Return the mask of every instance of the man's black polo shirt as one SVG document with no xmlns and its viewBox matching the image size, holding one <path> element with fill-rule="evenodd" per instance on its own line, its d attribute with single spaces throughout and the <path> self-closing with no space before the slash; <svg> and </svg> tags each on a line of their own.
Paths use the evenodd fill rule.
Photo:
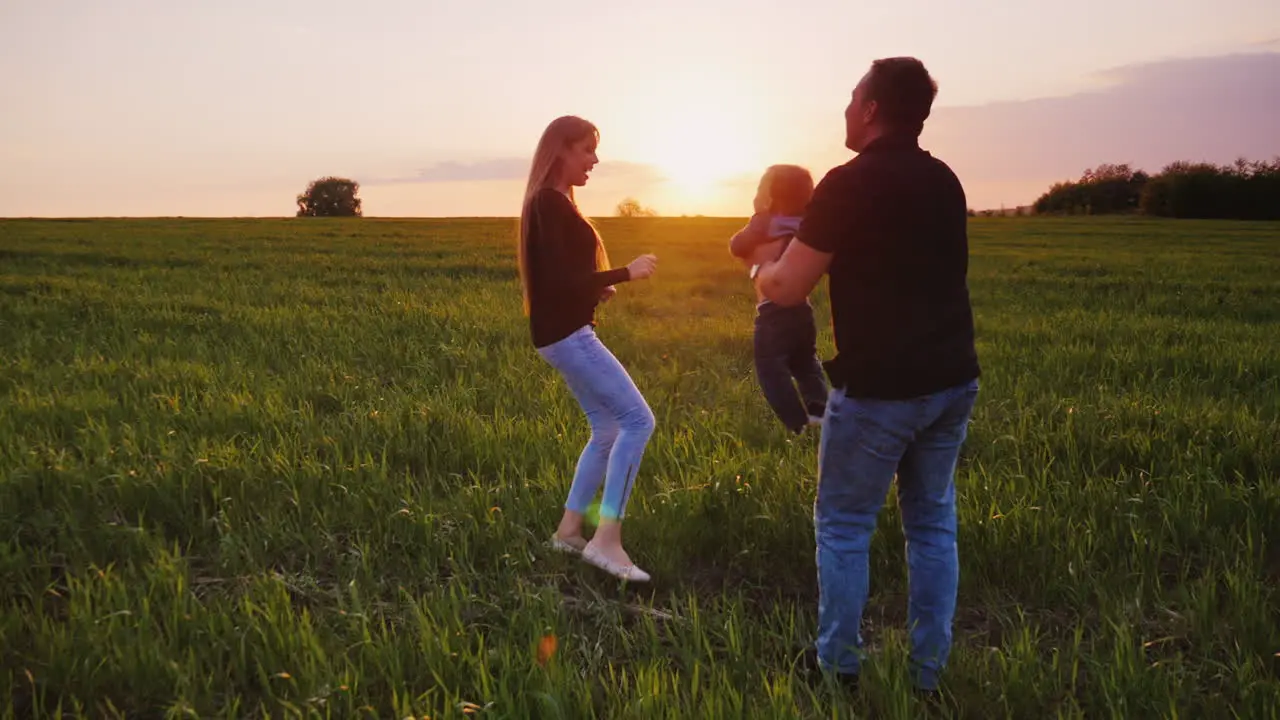
<svg viewBox="0 0 1280 720">
<path fill-rule="evenodd" d="M 974 343 L 973 320 L 966 278 L 968 261 L 966 196 L 959 180 L 947 165 L 919 147 L 917 137 L 888 135 L 872 142 L 849 163 L 831 170 L 817 186 L 796 238 L 817 251 L 833 254 L 828 280 L 837 357 L 825 364 L 835 387 L 844 387 L 849 397 L 902 400 L 935 392 L 973 380 L 980 374 Z"/>
</svg>

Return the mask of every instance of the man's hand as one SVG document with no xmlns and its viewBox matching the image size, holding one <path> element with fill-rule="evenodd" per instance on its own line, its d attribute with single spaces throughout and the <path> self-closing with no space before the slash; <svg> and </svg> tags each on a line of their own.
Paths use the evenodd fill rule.
<svg viewBox="0 0 1280 720">
<path fill-rule="evenodd" d="M 830 265 L 833 255 L 815 250 L 797 239 L 789 244 L 780 258 L 762 263 L 756 278 L 756 286 L 764 297 L 781 306 L 802 305 Z"/>
<path fill-rule="evenodd" d="M 604 303 L 610 300 L 618 292 L 614 286 L 607 286 L 601 291 L 600 302 Z"/>
</svg>

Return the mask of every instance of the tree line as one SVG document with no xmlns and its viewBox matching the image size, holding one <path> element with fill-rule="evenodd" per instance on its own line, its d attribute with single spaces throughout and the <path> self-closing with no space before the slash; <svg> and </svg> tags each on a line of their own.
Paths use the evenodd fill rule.
<svg viewBox="0 0 1280 720">
<path fill-rule="evenodd" d="M 1036 200 L 1029 210 L 1040 215 L 1081 215 L 1140 214 L 1158 217 L 1198 219 L 1280 220 L 1280 156 L 1270 162 L 1238 160 L 1233 164 L 1220 166 L 1207 163 L 1174 162 L 1154 176 L 1125 164 L 1105 164 L 1085 171 L 1078 180 L 1056 183 Z M 296 199 L 299 217 L 362 216 L 361 201 L 358 197 L 359 184 L 347 178 L 325 177 L 312 182 Z M 615 213 L 622 217 L 653 217 L 657 212 L 628 196 L 616 206 Z M 1024 210 L 1018 207 L 1013 214 L 1022 215 Z"/>
<path fill-rule="evenodd" d="M 1107 164 L 1085 171 L 1078 180 L 1056 183 L 1035 201 L 1033 209 L 1036 214 L 1093 215 L 1134 213 L 1167 218 L 1269 220 L 1280 219 L 1280 156 L 1269 162 L 1238 160 L 1235 164 L 1219 166 L 1207 163 L 1176 162 L 1168 165 L 1158 174 L 1150 175 L 1127 164 Z"/>
<path fill-rule="evenodd" d="M 296 217 L 362 217 L 362 200 L 358 197 L 359 183 L 348 178 L 329 176 L 313 180 L 296 198 L 298 208 Z M 614 212 L 621 217 L 654 217 L 659 214 L 653 209 L 643 205 L 633 197 L 627 197 L 618 203 Z"/>
</svg>

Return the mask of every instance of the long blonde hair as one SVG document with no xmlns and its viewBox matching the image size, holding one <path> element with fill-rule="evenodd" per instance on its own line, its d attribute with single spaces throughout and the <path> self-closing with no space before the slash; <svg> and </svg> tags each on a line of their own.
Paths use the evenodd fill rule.
<svg viewBox="0 0 1280 720">
<path fill-rule="evenodd" d="M 562 116 L 552 121 L 543 132 L 533 157 L 522 205 L 518 244 L 518 260 L 525 314 L 529 313 L 530 275 L 528 259 L 531 206 L 534 198 L 541 190 L 554 187 L 553 183 L 559 179 L 562 162 L 562 152 L 589 137 L 599 140 L 599 131 L 592 123 L 576 116 Z M 596 262 L 597 270 L 609 269 L 610 263 L 601 238 L 593 225 L 587 220 L 596 238 Z M 577 208 L 572 186 L 568 187 L 568 199 Z"/>
</svg>

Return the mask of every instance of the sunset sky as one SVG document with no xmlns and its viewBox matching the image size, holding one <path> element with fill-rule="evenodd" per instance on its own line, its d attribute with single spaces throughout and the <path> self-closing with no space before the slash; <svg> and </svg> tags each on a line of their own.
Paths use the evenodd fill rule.
<svg viewBox="0 0 1280 720">
<path fill-rule="evenodd" d="M 1076 0 L 1066 3 L 810 0 L 648 0 L 642 3 L 502 0 L 382 0 L 365 4 L 324 0 L 47 0 L 0 0 L 0 216 L 292 215 L 294 197 L 314 177 L 336 173 L 360 181 L 366 216 L 516 215 L 529 157 L 544 125 L 559 114 L 580 114 L 601 126 L 601 166 L 578 200 L 592 214 L 607 214 L 627 194 L 665 214 L 746 215 L 756 176 L 770 162 L 802 162 L 818 176 L 851 156 L 842 146 L 842 112 L 852 87 L 874 57 L 909 53 L 926 61 L 941 88 L 923 143 L 957 170 L 975 208 L 1028 204 L 1050 183 L 1102 162 L 1130 162 L 1152 171 L 1173 160 L 1270 159 L 1280 153 L 1280 1 L 1261 0 Z"/>
</svg>

